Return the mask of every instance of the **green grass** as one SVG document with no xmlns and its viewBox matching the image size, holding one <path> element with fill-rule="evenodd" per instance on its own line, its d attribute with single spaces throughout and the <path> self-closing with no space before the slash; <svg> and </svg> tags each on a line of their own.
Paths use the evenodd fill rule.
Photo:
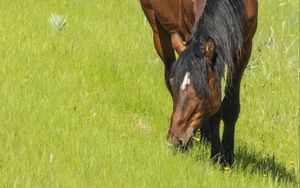
<svg viewBox="0 0 300 188">
<path fill-rule="evenodd" d="M 45 1 L 37 0 L 17 1 L 1 0 L 0 5 L 0 150 L 0 187 L 282 187 L 299 187 L 299 19 L 299 3 L 295 0 L 260 0 L 259 25 L 254 41 L 253 54 L 241 86 L 241 112 L 236 131 L 236 162 L 232 171 L 224 172 L 216 165 L 212 165 L 209 160 L 209 147 L 198 143 L 190 152 L 177 154 L 168 148 L 165 140 L 172 108 L 172 101 L 164 84 L 162 64 L 154 50 L 150 28 L 142 12 L 138 1 L 80 0 Z M 48 18 L 53 14 L 65 16 L 67 24 L 60 30 L 54 30 Z"/>
</svg>

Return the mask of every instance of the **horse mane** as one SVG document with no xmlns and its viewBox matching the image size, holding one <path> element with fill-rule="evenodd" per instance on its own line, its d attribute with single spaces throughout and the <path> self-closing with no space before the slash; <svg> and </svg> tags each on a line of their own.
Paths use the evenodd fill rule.
<svg viewBox="0 0 300 188">
<path fill-rule="evenodd" d="M 231 79 L 234 68 L 234 60 L 239 58 L 242 50 L 243 44 L 244 12 L 244 0 L 208 0 L 204 9 L 203 15 L 199 20 L 194 29 L 189 40 L 187 42 L 187 47 L 177 60 L 173 65 L 170 76 L 174 77 L 176 88 L 179 88 L 187 71 L 190 73 L 190 78 L 197 93 L 197 95 L 204 96 L 209 96 L 208 73 L 206 59 L 204 56 L 203 46 L 210 37 L 215 43 L 215 54 L 213 62 L 213 69 L 216 75 L 219 91 L 221 87 L 220 81 L 224 74 L 225 67 L 227 66 L 229 83 L 231 83 Z"/>
</svg>

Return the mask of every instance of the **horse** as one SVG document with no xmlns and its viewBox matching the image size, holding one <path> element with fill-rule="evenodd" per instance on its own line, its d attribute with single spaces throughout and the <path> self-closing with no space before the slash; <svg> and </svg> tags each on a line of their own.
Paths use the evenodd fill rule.
<svg viewBox="0 0 300 188">
<path fill-rule="evenodd" d="M 258 4 L 257 0 L 140 0 L 143 11 L 149 22 L 152 29 L 155 48 L 158 54 L 161 58 L 165 66 L 165 79 L 167 87 L 172 97 L 173 103 L 173 109 L 167 139 L 171 145 L 184 149 L 191 145 L 192 138 L 199 128 L 203 128 L 211 142 L 211 153 L 210 158 L 214 161 L 219 161 L 225 165 L 231 166 L 234 161 L 234 133 L 235 127 L 240 111 L 240 85 L 242 77 L 250 58 L 252 49 L 252 43 L 257 27 Z M 223 100 L 221 94 L 221 79 L 226 76 L 226 82 Z M 224 128 L 222 140 L 220 138 L 219 131 L 221 119 L 223 120 Z M 175 51 L 179 55 L 176 60 Z M 227 68 L 227 74 L 225 75 L 225 68 Z"/>
</svg>

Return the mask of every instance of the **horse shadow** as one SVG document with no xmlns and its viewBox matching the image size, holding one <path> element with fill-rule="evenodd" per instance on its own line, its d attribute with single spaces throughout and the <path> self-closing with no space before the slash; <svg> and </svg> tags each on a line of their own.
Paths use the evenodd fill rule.
<svg viewBox="0 0 300 188">
<path fill-rule="evenodd" d="M 275 160 L 275 156 L 267 155 L 261 152 L 258 152 L 253 149 L 250 149 L 246 144 L 238 145 L 235 151 L 235 162 L 233 166 L 233 170 L 239 172 L 237 171 L 242 171 L 247 172 L 251 174 L 258 174 L 264 177 L 270 177 L 275 182 L 286 182 L 291 183 L 297 185 L 298 181 L 296 174 L 296 167 L 287 168 L 284 164 L 279 162 Z M 193 145 L 196 146 L 204 147 L 204 150 L 209 150 L 210 144 L 206 142 L 202 143 L 204 142 Z M 196 161 L 203 160 L 203 156 L 196 155 Z M 224 170 L 223 167 L 219 169 Z"/>
<path fill-rule="evenodd" d="M 297 184 L 296 169 L 296 167 L 291 168 L 287 168 L 284 164 L 276 161 L 274 155 L 267 155 L 248 148 L 245 144 L 237 147 L 235 151 L 235 168 L 239 168 L 236 170 L 241 170 L 249 172 L 253 174 L 260 174 L 263 176 L 270 176 L 274 181 L 281 182 L 287 182 L 295 184 Z"/>
<path fill-rule="evenodd" d="M 283 164 L 275 160 L 275 156 L 273 154 L 272 156 L 263 154 L 261 152 L 257 152 L 253 150 L 249 150 L 244 144 L 243 146 L 239 146 L 236 150 L 235 155 L 236 164 L 234 165 L 240 169 L 241 169 L 249 172 L 253 174 L 261 174 L 264 176 L 271 176 L 273 180 L 275 180 L 279 182 L 284 182 L 297 183 L 296 174 L 296 167 L 289 169 Z"/>
</svg>

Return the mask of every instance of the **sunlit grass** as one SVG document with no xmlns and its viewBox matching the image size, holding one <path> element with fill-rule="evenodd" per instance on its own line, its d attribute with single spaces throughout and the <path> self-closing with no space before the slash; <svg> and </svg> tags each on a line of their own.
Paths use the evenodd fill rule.
<svg viewBox="0 0 300 188">
<path fill-rule="evenodd" d="M 236 131 L 236 162 L 232 169 L 223 169 L 209 161 L 209 146 L 201 144 L 195 138 L 195 147 L 186 153 L 174 153 L 166 144 L 166 137 L 172 105 L 171 99 L 165 87 L 163 77 L 163 66 L 155 52 L 152 41 L 151 30 L 141 11 L 138 1 L 66 1 L 11 1 L 5 0 L 0 2 L 0 121 L 0 187 L 159 187 L 297 187 L 299 176 L 299 3 L 295 1 L 265 0 L 260 2 L 259 26 L 254 41 L 253 54 L 241 85 L 241 112 Z M 52 13 L 68 19 L 63 21 L 60 18 L 54 27 L 49 20 Z M 59 32 L 53 32 L 53 28 L 57 28 Z"/>
</svg>

